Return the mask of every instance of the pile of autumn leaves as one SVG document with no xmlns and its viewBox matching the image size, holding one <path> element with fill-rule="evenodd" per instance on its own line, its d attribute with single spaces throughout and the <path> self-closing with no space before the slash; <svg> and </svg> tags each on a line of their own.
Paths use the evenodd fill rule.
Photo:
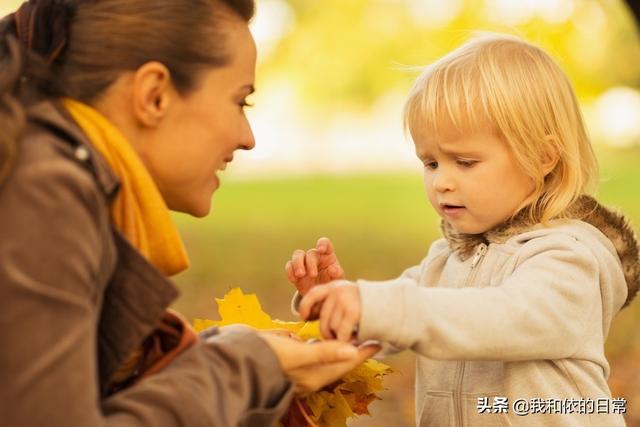
<svg viewBox="0 0 640 427">
<path fill-rule="evenodd" d="M 304 427 L 308 426 L 331 427 L 344 427 L 348 418 L 369 414 L 368 405 L 379 398 L 376 393 L 383 389 L 382 378 L 392 371 L 388 366 L 370 358 L 334 383 L 316 392 L 295 401 L 281 422 L 282 427 Z M 244 295 L 238 287 L 226 294 L 223 299 L 216 299 L 221 320 L 217 321 L 197 319 L 193 323 L 197 332 L 212 326 L 223 326 L 233 324 L 244 324 L 260 330 L 286 329 L 303 340 L 320 338 L 318 322 L 285 322 L 273 319 L 263 311 L 255 294 Z"/>
</svg>

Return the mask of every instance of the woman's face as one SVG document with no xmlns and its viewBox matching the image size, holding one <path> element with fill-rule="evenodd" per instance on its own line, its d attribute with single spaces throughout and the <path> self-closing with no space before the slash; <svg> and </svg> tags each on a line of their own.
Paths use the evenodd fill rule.
<svg viewBox="0 0 640 427">
<path fill-rule="evenodd" d="M 254 91 L 256 52 L 255 44 L 246 23 L 238 21 L 229 24 L 227 44 L 232 58 L 227 65 L 210 69 L 202 73 L 197 88 L 182 97 L 175 92 L 166 115 L 154 133 L 153 140 L 141 145 L 138 151 L 169 208 L 199 217 L 207 215 L 210 211 L 212 194 L 220 185 L 218 172 L 225 169 L 228 163 L 233 160 L 234 151 L 238 149 L 251 150 L 256 144 L 244 110 L 247 96 Z"/>
</svg>

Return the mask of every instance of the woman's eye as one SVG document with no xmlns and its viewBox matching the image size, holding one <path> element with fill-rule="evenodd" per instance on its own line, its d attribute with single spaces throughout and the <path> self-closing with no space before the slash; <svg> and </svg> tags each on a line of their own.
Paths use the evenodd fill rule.
<svg viewBox="0 0 640 427">
<path fill-rule="evenodd" d="M 460 165 L 464 167 L 470 167 L 474 166 L 477 162 L 478 161 L 472 160 L 458 159 L 456 162 Z"/>
<path fill-rule="evenodd" d="M 429 162 L 425 162 L 424 164 L 427 169 L 429 169 L 433 170 L 437 169 L 438 165 L 439 164 L 435 161 L 431 161 Z"/>
</svg>

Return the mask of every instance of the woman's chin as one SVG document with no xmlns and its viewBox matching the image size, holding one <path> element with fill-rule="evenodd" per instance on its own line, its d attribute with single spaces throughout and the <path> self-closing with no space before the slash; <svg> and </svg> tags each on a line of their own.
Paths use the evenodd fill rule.
<svg viewBox="0 0 640 427">
<path fill-rule="evenodd" d="M 186 202 L 173 204 L 168 206 L 171 211 L 179 212 L 187 214 L 197 218 L 201 218 L 206 216 L 210 213 L 212 204 L 211 198 L 207 198 L 209 199 L 199 201 L 191 202 L 192 203 Z"/>
<path fill-rule="evenodd" d="M 197 218 L 201 218 L 206 216 L 210 213 L 212 204 L 211 199 L 210 199 L 206 201 L 208 202 L 204 202 L 200 205 L 196 206 L 189 212 L 188 213 L 192 216 Z"/>
</svg>

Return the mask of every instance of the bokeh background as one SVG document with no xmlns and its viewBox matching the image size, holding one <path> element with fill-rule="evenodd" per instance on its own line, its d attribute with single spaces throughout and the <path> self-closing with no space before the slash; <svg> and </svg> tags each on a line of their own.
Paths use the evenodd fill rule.
<svg viewBox="0 0 640 427">
<path fill-rule="evenodd" d="M 332 238 L 348 278 L 389 279 L 422 260 L 431 242 L 439 236 L 437 217 L 428 205 L 422 186 L 421 165 L 401 127 L 402 103 L 416 74 L 408 68 L 429 63 L 466 40 L 477 31 L 493 31 L 519 35 L 546 48 L 560 63 L 574 83 L 601 166 L 600 201 L 622 209 L 636 225 L 640 225 L 640 46 L 637 27 L 623 0 L 257 0 L 257 15 L 251 27 L 259 49 L 257 92 L 251 100 L 256 105 L 248 112 L 258 143 L 252 152 L 240 153 L 222 178 L 224 184 L 214 197 L 212 214 L 204 220 L 175 215 L 193 263 L 188 271 L 176 277 L 183 294 L 174 306 L 190 318 L 217 318 L 215 299 L 236 285 L 259 296 L 267 313 L 284 320 L 295 320 L 288 309 L 292 288 L 285 280 L 283 266 L 295 248 L 310 248 L 321 235 Z M 640 427 L 640 300 L 618 314 L 607 342 L 607 354 L 612 367 L 609 381 L 614 396 L 627 398 L 627 425 Z M 413 355 L 404 352 L 387 360 L 396 371 L 387 379 L 383 400 L 371 404 L 372 417 L 349 423 L 353 426 L 414 426 L 413 389 Z M 15 9 L 20 1 L 0 0 L 0 16 Z"/>
<path fill-rule="evenodd" d="M 194 266 L 177 279 L 184 292 L 176 307 L 191 317 L 217 317 L 215 299 L 234 286 L 257 294 L 268 312 L 281 319 L 294 320 L 288 309 L 292 288 L 286 281 L 282 267 L 295 248 L 310 248 L 321 235 L 331 237 L 349 278 L 389 279 L 421 260 L 433 240 L 439 237 L 438 220 L 424 196 L 420 163 L 415 157 L 412 144 L 402 131 L 401 116 L 403 101 L 416 75 L 408 68 L 429 63 L 457 46 L 478 31 L 496 31 L 519 35 L 544 47 L 558 60 L 574 82 L 601 166 L 601 184 L 597 196 L 605 203 L 621 208 L 640 227 L 640 39 L 632 16 L 622 0 L 347 0 L 257 0 L 257 15 L 252 27 L 260 51 L 255 106 L 249 113 L 257 139 L 256 150 L 238 155 L 214 198 L 212 215 L 200 221 L 180 216 L 179 220 Z M 614 396 L 628 399 L 627 425 L 640 427 L 640 300 L 619 314 L 606 345 L 612 369 L 609 382 Z M 407 352 L 387 360 L 397 372 L 388 378 L 382 400 L 371 405 L 372 416 L 349 424 L 355 426 L 414 426 L 414 356 Z"/>
</svg>

